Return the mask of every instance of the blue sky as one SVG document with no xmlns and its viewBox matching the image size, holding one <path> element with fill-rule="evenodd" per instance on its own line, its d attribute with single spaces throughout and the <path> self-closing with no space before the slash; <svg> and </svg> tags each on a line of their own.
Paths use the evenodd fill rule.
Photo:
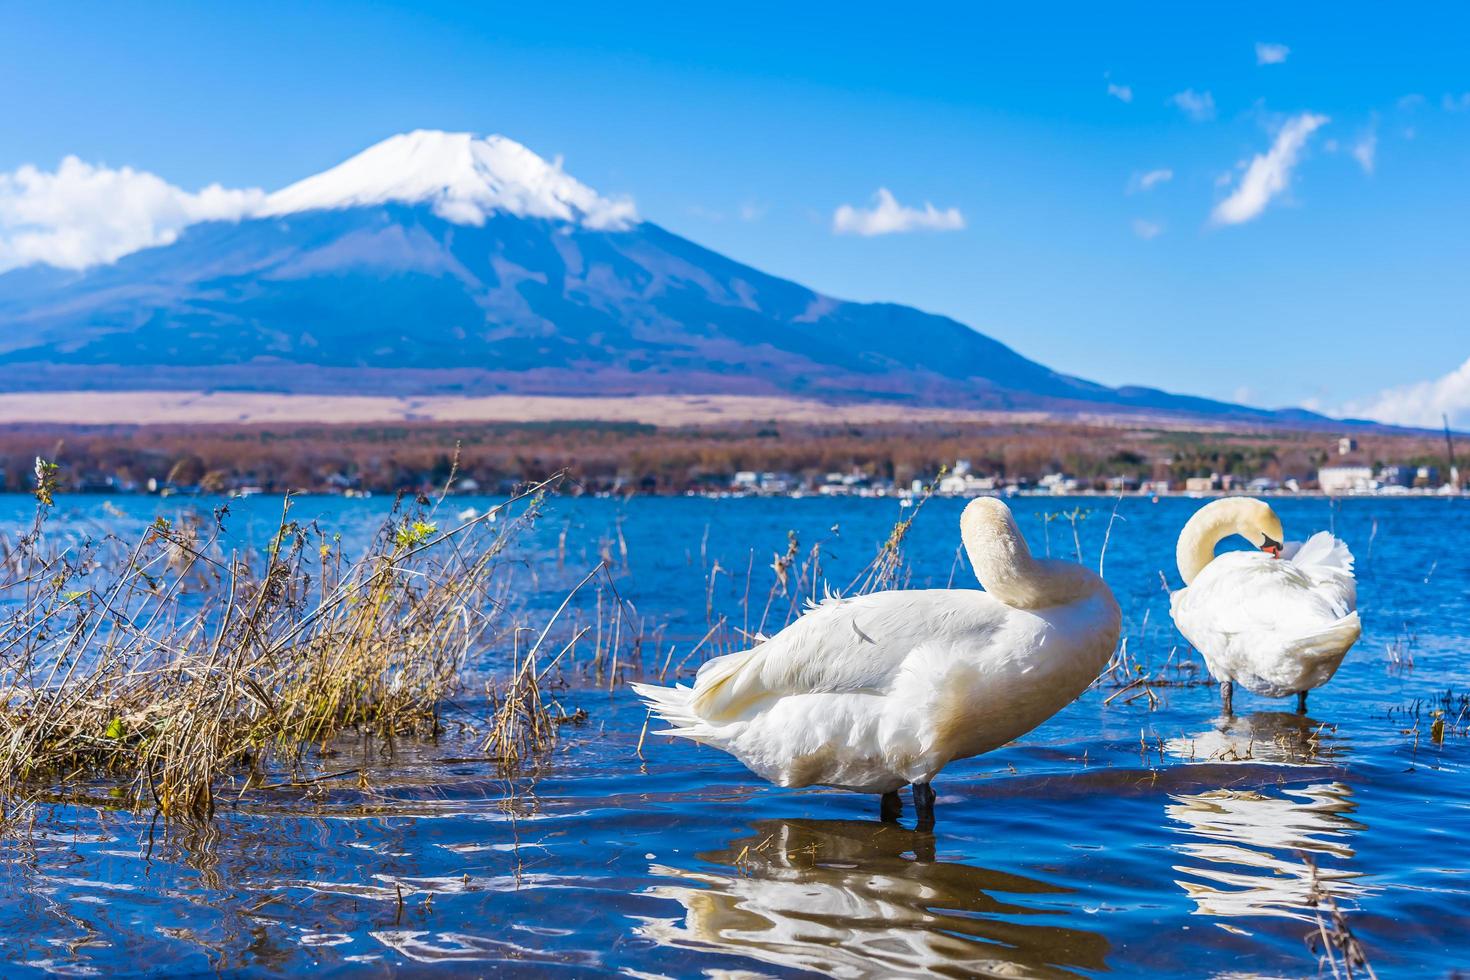
<svg viewBox="0 0 1470 980">
<path fill-rule="evenodd" d="M 1441 5 L 1402 15 L 1372 4 L 1061 6 L 1026 11 L 961 5 L 905 13 L 891 5 L 623 5 L 563 3 L 539 12 L 536 5 L 154 4 L 6 6 L 0 36 L 0 172 L 31 164 L 50 171 L 69 153 L 91 163 L 139 168 L 192 191 L 206 184 L 273 189 L 330 166 L 390 134 L 420 128 L 498 132 L 520 141 L 604 193 L 630 195 L 642 216 L 741 260 L 843 298 L 898 301 L 951 315 L 1056 368 L 1112 384 L 1139 383 L 1267 405 L 1371 408 L 1389 416 L 1416 396 L 1470 418 L 1470 368 L 1461 384 L 1452 374 L 1470 355 L 1470 8 Z M 866 211 L 882 187 L 905 209 L 933 204 L 941 226 L 870 235 L 836 233 L 833 215 L 844 205 Z M 1391 394 L 1378 391 L 1437 379 L 1441 386 Z"/>
</svg>

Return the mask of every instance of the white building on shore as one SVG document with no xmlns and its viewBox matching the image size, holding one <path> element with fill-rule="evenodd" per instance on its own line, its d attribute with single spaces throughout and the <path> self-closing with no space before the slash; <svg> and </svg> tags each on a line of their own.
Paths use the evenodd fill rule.
<svg viewBox="0 0 1470 980">
<path fill-rule="evenodd" d="M 1339 494 L 1369 492 L 1378 488 L 1371 465 L 1347 465 L 1323 466 L 1318 471 L 1318 484 L 1323 492 L 1330 495 Z"/>
</svg>

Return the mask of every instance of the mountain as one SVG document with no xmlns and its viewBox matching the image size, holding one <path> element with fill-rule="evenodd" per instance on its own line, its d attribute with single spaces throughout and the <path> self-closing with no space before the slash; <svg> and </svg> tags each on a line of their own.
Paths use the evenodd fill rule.
<svg viewBox="0 0 1470 980">
<path fill-rule="evenodd" d="M 843 302 L 734 261 L 639 218 L 631 202 L 601 196 L 521 145 L 503 137 L 421 131 L 390 138 L 342 164 L 271 194 L 239 221 L 210 221 L 186 227 L 173 242 L 79 272 L 32 265 L 0 276 L 0 390 L 215 389 L 384 394 L 769 394 L 975 408 L 1184 414 L 1296 423 L 1320 418 L 1299 412 L 1289 416 L 1139 387 L 1111 388 L 1052 371 L 957 321 L 896 304 Z"/>
</svg>

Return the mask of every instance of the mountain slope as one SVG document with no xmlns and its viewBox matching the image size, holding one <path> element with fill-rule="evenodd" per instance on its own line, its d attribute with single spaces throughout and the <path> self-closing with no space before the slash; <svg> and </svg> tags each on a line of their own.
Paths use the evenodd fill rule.
<svg viewBox="0 0 1470 980">
<path fill-rule="evenodd" d="M 706 393 L 780 394 L 978 408 L 1159 411 L 1270 420 L 1272 413 L 1140 388 L 1111 389 L 1052 371 L 956 321 L 898 305 L 842 302 L 731 260 L 638 218 L 628 202 L 603 198 L 524 148 L 498 136 L 480 141 L 463 134 L 417 133 L 385 141 L 338 167 L 270 195 L 254 218 L 192 225 L 172 243 L 81 272 L 27 267 L 0 277 L 0 390 L 198 388 L 397 394 L 524 392 L 545 394 Z"/>
</svg>

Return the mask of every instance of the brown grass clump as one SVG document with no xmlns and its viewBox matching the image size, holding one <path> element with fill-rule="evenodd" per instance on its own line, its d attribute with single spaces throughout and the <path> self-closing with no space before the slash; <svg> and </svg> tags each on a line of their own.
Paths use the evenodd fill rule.
<svg viewBox="0 0 1470 980">
<path fill-rule="evenodd" d="M 561 724 L 579 724 L 587 718 L 585 711 L 578 709 L 569 714 L 555 701 L 548 703 L 542 692 L 542 680 L 592 627 L 578 629 L 545 667 L 540 666 L 539 654 L 553 628 L 579 591 L 600 573 L 605 574 L 605 564 L 599 563 L 566 597 L 539 634 L 534 644 L 523 654 L 517 644 L 513 652 L 512 672 L 502 686 L 490 681 L 485 688 L 491 706 L 490 727 L 481 747 L 495 763 L 503 776 L 513 773 L 526 761 L 544 753 L 555 744 Z"/>
<path fill-rule="evenodd" d="M 224 780 L 237 775 L 257 784 L 266 764 L 297 770 L 312 763 L 313 751 L 350 727 L 381 736 L 438 733 L 440 704 L 458 687 L 465 660 L 498 624 L 511 565 L 505 552 L 520 530 L 535 519 L 550 480 L 477 517 L 442 530 L 430 499 L 401 500 L 370 546 L 356 559 L 344 555 L 337 539 L 291 519 L 289 498 L 265 556 L 222 552 L 220 542 L 228 509 L 216 509 L 212 521 L 156 522 L 131 546 L 117 539 L 52 541 L 45 528 L 54 471 L 38 465 L 38 512 L 32 528 L 0 553 L 0 793 L 14 800 L 27 784 L 98 773 L 129 781 L 138 801 L 151 802 L 166 817 L 209 818 Z"/>
</svg>

